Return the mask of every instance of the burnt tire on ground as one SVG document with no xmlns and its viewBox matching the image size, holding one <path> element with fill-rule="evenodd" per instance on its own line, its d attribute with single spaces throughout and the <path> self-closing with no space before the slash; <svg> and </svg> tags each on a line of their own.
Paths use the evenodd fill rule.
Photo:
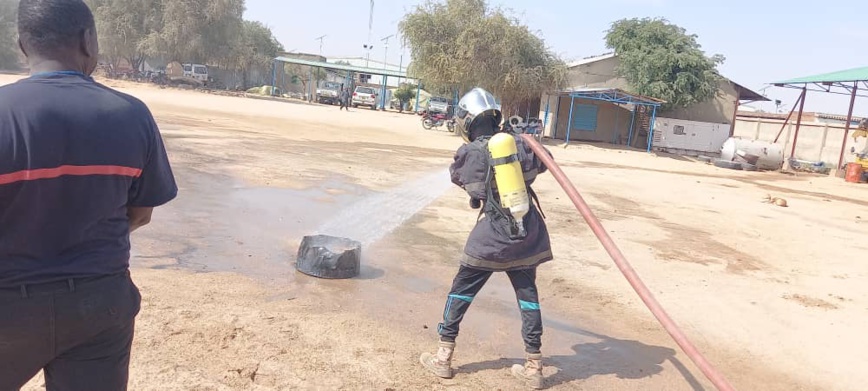
<svg viewBox="0 0 868 391">
<path fill-rule="evenodd" d="M 324 235 L 304 236 L 298 251 L 296 267 L 299 272 L 319 278 L 334 279 L 343 279 L 357 277 L 360 272 L 361 243 L 349 239 Z"/>
<path fill-rule="evenodd" d="M 740 163 L 741 169 L 745 171 L 758 171 L 758 170 L 757 166 L 749 163 Z"/>
<path fill-rule="evenodd" d="M 713 162 L 713 165 L 717 167 L 736 170 L 741 170 L 742 168 L 742 163 L 723 160 L 718 159 Z"/>
</svg>

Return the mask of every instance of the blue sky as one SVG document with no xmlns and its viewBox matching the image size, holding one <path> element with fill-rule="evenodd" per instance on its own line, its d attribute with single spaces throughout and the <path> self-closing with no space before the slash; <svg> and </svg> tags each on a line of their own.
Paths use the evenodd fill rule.
<svg viewBox="0 0 868 391">
<path fill-rule="evenodd" d="M 757 91 L 773 81 L 864 66 L 868 66 L 868 51 L 863 47 L 868 40 L 868 25 L 863 14 L 866 8 L 860 0 L 828 0 L 821 2 L 802 0 L 727 0 L 723 1 L 691 0 L 489 0 L 491 4 L 509 8 L 544 39 L 553 50 L 567 60 L 576 59 L 606 52 L 603 37 L 611 22 L 622 18 L 637 17 L 663 17 L 697 35 L 707 54 L 723 54 L 727 60 L 719 69 L 727 77 Z M 247 0 L 246 18 L 263 22 L 271 28 L 287 50 L 319 53 L 319 41 L 314 39 L 324 34 L 323 55 L 328 56 L 364 57 L 363 45 L 367 39 L 369 0 Z M 397 25 L 406 12 L 414 9 L 419 0 L 375 0 L 371 58 L 382 60 L 385 53 L 380 38 L 397 33 Z M 849 97 L 809 92 L 804 110 L 846 114 Z M 782 100 L 788 111 L 796 100 L 798 92 L 772 87 L 765 91 L 769 98 Z M 390 63 L 398 64 L 402 53 L 394 36 L 390 41 L 387 57 Z M 857 98 L 855 116 L 868 116 L 868 98 Z M 403 60 L 405 67 L 410 54 L 405 49 Z M 773 110 L 775 106 L 768 104 L 764 109 Z"/>
</svg>

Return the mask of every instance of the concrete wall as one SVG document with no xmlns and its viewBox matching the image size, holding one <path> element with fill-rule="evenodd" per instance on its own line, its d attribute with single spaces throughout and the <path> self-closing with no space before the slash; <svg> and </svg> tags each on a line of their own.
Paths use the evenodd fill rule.
<svg viewBox="0 0 868 391">
<path fill-rule="evenodd" d="M 794 157 L 799 160 L 812 161 L 821 161 L 832 167 L 837 167 L 844 131 L 844 126 L 835 124 L 802 123 L 799 133 Z M 783 124 L 783 120 L 737 117 L 734 136 L 771 142 L 775 139 Z M 784 145 L 784 154 L 786 158 L 790 158 L 795 132 L 795 124 L 792 120 L 783 131 L 777 143 Z M 865 146 L 866 138 L 861 138 L 856 142 L 848 135 L 844 157 L 844 164 L 853 161 L 853 155 L 849 152 L 851 147 L 855 147 L 857 151 L 861 151 Z"/>
<path fill-rule="evenodd" d="M 569 69 L 568 76 L 568 85 L 574 88 L 619 88 L 625 90 L 629 90 L 629 83 L 624 79 L 616 76 L 615 69 L 619 62 L 617 57 L 613 57 L 593 62 L 587 64 L 579 65 Z"/>
<path fill-rule="evenodd" d="M 631 122 L 631 111 L 608 102 L 580 99 L 575 99 L 574 104 L 594 105 L 598 107 L 597 116 L 597 126 L 596 131 L 588 131 L 573 129 L 570 133 L 570 140 L 577 141 L 602 142 L 620 144 L 625 144 L 628 136 Z M 562 97 L 557 109 L 558 117 L 550 116 L 550 125 L 554 131 L 553 138 L 565 139 L 569 123 L 569 118 L 571 99 L 567 97 Z"/>
<path fill-rule="evenodd" d="M 680 108 L 672 110 L 658 112 L 658 116 L 669 118 L 681 119 L 691 121 L 732 124 L 733 118 L 735 113 L 738 94 L 733 85 L 728 80 L 721 80 L 718 91 L 715 97 L 708 101 L 692 105 L 685 108 Z"/>
<path fill-rule="evenodd" d="M 543 94 L 540 100 L 540 109 L 538 118 L 542 120 L 544 125 L 543 134 L 545 137 L 554 138 L 554 125 L 557 119 L 558 109 L 558 96 Z M 548 108 L 548 112 L 546 112 L 546 108 Z"/>
</svg>

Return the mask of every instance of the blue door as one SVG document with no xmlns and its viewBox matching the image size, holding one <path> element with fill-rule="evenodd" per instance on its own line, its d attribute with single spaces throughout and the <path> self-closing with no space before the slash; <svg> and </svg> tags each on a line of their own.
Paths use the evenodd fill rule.
<svg viewBox="0 0 868 391">
<path fill-rule="evenodd" d="M 571 129 L 575 130 L 595 132 L 597 127 L 598 105 L 575 104 L 573 108 Z"/>
</svg>

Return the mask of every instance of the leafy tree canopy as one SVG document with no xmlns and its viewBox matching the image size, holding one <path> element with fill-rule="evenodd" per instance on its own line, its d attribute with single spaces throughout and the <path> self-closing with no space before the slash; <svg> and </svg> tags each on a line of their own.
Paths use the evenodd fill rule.
<svg viewBox="0 0 868 391">
<path fill-rule="evenodd" d="M 428 0 L 406 16 L 398 25 L 406 43 L 411 50 L 413 61 L 408 70 L 413 76 L 422 80 L 427 88 L 433 91 L 454 90 L 466 91 L 475 86 L 483 87 L 500 98 L 506 111 L 513 109 L 523 100 L 538 97 L 541 93 L 561 87 L 566 79 L 566 68 L 564 62 L 548 49 L 543 41 L 503 9 L 490 7 L 485 0 Z"/>
<path fill-rule="evenodd" d="M 605 38 L 607 47 L 615 50 L 619 59 L 619 65 L 616 71 L 618 75 L 625 78 L 631 85 L 633 92 L 667 101 L 666 108 L 684 107 L 697 103 L 707 101 L 715 96 L 721 79 L 715 68 L 725 60 L 722 55 L 706 56 L 697 41 L 697 36 L 686 32 L 686 30 L 663 19 L 635 18 L 613 22 Z"/>
<path fill-rule="evenodd" d="M 101 51 L 108 61 L 115 63 L 121 59 L 126 59 L 134 67 L 139 67 L 146 58 L 157 59 L 159 64 L 173 61 L 202 63 L 222 66 L 244 72 L 254 66 L 266 66 L 284 48 L 274 37 L 270 29 L 261 23 L 243 20 L 242 16 L 245 9 L 245 0 L 85 0 L 94 12 L 100 40 Z"/>
</svg>

